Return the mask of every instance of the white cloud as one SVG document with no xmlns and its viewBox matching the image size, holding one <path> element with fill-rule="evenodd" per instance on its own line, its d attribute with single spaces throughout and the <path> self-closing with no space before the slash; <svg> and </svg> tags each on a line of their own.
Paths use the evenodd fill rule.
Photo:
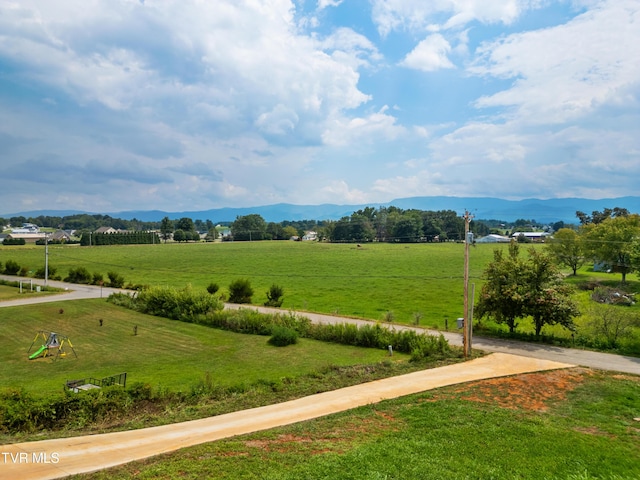
<svg viewBox="0 0 640 480">
<path fill-rule="evenodd" d="M 620 98 L 628 95 L 630 86 L 635 85 L 634 89 L 637 93 L 640 75 L 640 56 L 634 53 L 632 46 L 640 45 L 640 9 L 635 1 L 616 0 L 602 3 L 598 7 L 581 15 L 564 25 L 537 31 L 514 34 L 494 42 L 485 43 L 479 51 L 479 58 L 469 70 L 473 74 L 516 79 L 512 87 L 494 94 L 478 98 L 477 107 L 513 107 L 522 122 L 541 123 L 556 123 L 577 119 L 605 104 L 619 102 Z"/>
<path fill-rule="evenodd" d="M 544 0 L 433 0 L 429 1 L 419 0 L 373 0 L 372 17 L 383 37 L 396 30 L 403 30 L 423 32 L 433 28 L 434 23 L 446 29 L 461 27 L 475 21 L 487 24 L 497 23 L 510 24 L 528 9 L 539 7 Z"/>
<path fill-rule="evenodd" d="M 405 58 L 399 65 L 414 69 L 428 72 L 448 68 L 455 68 L 447 56 L 452 49 L 449 43 L 441 34 L 433 34 L 420 42 Z"/>
<path fill-rule="evenodd" d="M 394 140 L 405 133 L 405 128 L 396 124 L 397 118 L 387 114 L 388 107 L 384 106 L 380 111 L 370 114 L 365 117 L 356 117 L 352 118 L 344 117 L 336 120 L 323 134 L 323 139 L 326 144 L 332 146 L 341 146 L 369 144 L 385 140 Z"/>
<path fill-rule="evenodd" d="M 324 9 L 328 7 L 335 7 L 340 5 L 343 1 L 344 0 L 318 0 L 317 5 L 318 10 L 320 10 Z"/>
</svg>

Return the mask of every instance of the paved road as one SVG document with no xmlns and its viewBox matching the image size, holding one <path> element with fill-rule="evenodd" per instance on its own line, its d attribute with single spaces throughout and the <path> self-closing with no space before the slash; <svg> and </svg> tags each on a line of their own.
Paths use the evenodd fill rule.
<svg viewBox="0 0 640 480">
<path fill-rule="evenodd" d="M 133 461 L 195 445 L 299 422 L 394 398 L 454 384 L 545 370 L 567 368 L 573 365 L 519 356 L 496 353 L 467 362 L 422 371 L 327 392 L 273 405 L 187 422 L 143 429 L 103 434 L 6 445 L 0 445 L 0 479 L 41 480 L 65 477 L 69 475 L 96 471 Z"/>
<path fill-rule="evenodd" d="M 507 353 L 522 356 L 578 365 L 596 369 L 616 371 L 640 375 L 640 358 L 603 353 L 524 342 L 478 337 L 473 337 L 472 342 L 473 348 L 489 352 Z M 315 323 L 342 323 L 347 322 L 359 324 L 370 324 L 370 321 L 303 312 L 300 314 L 309 318 Z M 428 333 L 436 335 L 442 333 L 451 345 L 462 346 L 462 334 L 454 332 L 445 332 L 426 330 Z M 268 313 L 277 312 L 277 309 L 264 307 L 233 305 L 228 304 L 226 308 L 249 308 Z M 409 329 L 424 333 L 425 329 L 417 327 L 393 324 L 388 327 L 395 329 Z"/>
<path fill-rule="evenodd" d="M 473 348 L 489 352 L 509 353 L 516 355 L 549 360 L 603 370 L 609 370 L 640 375 L 640 358 L 551 346 L 547 345 L 479 337 L 474 337 L 472 342 Z M 49 285 L 57 288 L 68 289 L 68 293 L 18 300 L 0 302 L 0 307 L 36 303 L 106 297 L 112 293 L 121 290 L 95 286 L 85 285 L 68 284 L 63 282 L 49 281 Z M 370 324 L 370 321 L 305 312 L 300 313 L 316 323 L 341 323 Z M 462 346 L 462 337 L 461 333 L 432 331 L 426 331 L 435 335 L 442 333 L 451 345 Z M 264 312 L 282 312 L 282 310 L 264 307 L 226 304 L 226 308 L 249 308 Z M 390 325 L 391 328 L 402 329 L 412 329 L 424 333 L 425 329 L 407 326 L 395 325 Z M 2 279 L 15 280 L 20 277 L 0 276 Z M 28 281 L 31 279 L 22 279 Z"/>
</svg>

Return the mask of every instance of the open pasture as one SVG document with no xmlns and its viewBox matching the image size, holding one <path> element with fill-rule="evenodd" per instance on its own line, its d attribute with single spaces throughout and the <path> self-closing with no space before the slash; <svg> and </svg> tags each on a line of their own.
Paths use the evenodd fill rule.
<svg viewBox="0 0 640 480">
<path fill-rule="evenodd" d="M 124 372 L 128 373 L 128 382 L 141 382 L 175 391 L 186 391 L 209 375 L 214 383 L 225 386 L 238 385 L 238 381 L 250 384 L 258 380 L 275 381 L 312 372 L 330 365 L 370 364 L 390 359 L 386 351 L 350 347 L 304 339 L 284 349 L 267 345 L 268 337 L 232 333 L 197 325 L 144 315 L 111 305 L 104 300 L 96 299 L 17 307 L 0 308 L 0 341 L 4 347 L 0 351 L 0 389 L 8 387 L 21 387 L 39 396 L 62 392 L 65 381 L 90 377 L 100 378 Z M 68 336 L 78 357 L 71 354 L 54 362 L 51 357 L 28 360 L 27 351 L 39 330 L 53 331 Z M 407 359 L 405 355 L 395 353 L 393 358 L 397 360 Z M 34 345 L 32 354 L 42 342 L 39 338 Z M 138 327 L 134 336 L 134 326 Z"/>
<path fill-rule="evenodd" d="M 246 242 L 144 245 L 99 247 L 49 246 L 49 262 L 64 279 L 70 268 L 84 266 L 92 273 L 117 272 L 124 276 L 126 283 L 183 287 L 189 283 L 198 288 L 204 288 L 211 283 L 217 283 L 224 292 L 232 280 L 248 277 L 254 289 L 253 303 L 262 304 L 266 299 L 266 292 L 274 282 L 284 288 L 284 308 L 361 317 L 378 320 L 388 312 L 393 312 L 396 322 L 413 323 L 414 313 L 421 313 L 421 325 L 444 327 L 446 317 L 451 327 L 462 313 L 464 262 L 464 245 L 455 243 L 398 245 L 394 244 L 330 244 L 311 242 Z M 21 248 L 0 249 L 0 262 L 11 258 L 33 271 L 44 265 L 44 247 L 26 246 Z M 493 254 L 493 246 L 483 245 L 471 249 L 470 277 L 472 282 L 479 282 L 481 273 Z"/>
<path fill-rule="evenodd" d="M 249 279 L 254 290 L 253 303 L 259 305 L 267 301 L 266 292 L 273 283 L 284 288 L 284 309 L 325 313 L 379 320 L 383 320 L 388 312 L 392 312 L 394 322 L 412 324 L 418 316 L 422 326 L 433 328 L 455 330 L 457 318 L 463 315 L 464 244 L 452 243 L 412 244 L 337 244 L 310 242 L 263 241 L 257 242 L 200 243 L 89 247 L 53 245 L 49 247 L 49 262 L 63 279 L 71 268 L 84 267 L 92 273 L 101 273 L 106 280 L 108 271 L 114 271 L 124 276 L 126 284 L 167 285 L 182 288 L 188 284 L 203 289 L 216 282 L 224 295 L 231 281 L 241 278 Z M 502 244 L 478 244 L 470 249 L 470 283 L 475 285 L 476 299 L 482 286 L 482 274 L 497 248 L 508 248 Z M 0 262 L 12 259 L 33 271 L 44 266 L 44 247 L 38 246 L 0 247 Z M 596 278 L 614 286 L 620 281 L 620 274 L 594 273 L 588 265 L 579 270 L 577 278 L 568 277 L 570 282 L 577 283 Z M 570 334 L 560 326 L 547 327 L 543 333 L 566 336 Z M 586 291 L 577 296 L 585 313 L 589 303 Z M 530 321 L 522 320 L 519 331 L 532 332 Z M 529 247 L 544 249 L 544 245 L 522 245 L 521 254 L 525 255 Z M 638 285 L 638 275 L 630 274 L 627 278 L 630 285 Z M 576 323 L 581 326 L 585 319 L 577 318 Z"/>
</svg>

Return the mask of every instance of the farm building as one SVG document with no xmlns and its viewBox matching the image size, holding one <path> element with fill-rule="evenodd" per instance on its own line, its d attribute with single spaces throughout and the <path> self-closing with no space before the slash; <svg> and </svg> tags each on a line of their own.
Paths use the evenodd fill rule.
<svg viewBox="0 0 640 480">
<path fill-rule="evenodd" d="M 538 242 L 543 243 L 547 237 L 551 236 L 551 234 L 547 232 L 515 232 L 510 236 L 515 239 L 519 238 L 517 237 L 523 236 L 527 239 L 533 242 Z"/>
<path fill-rule="evenodd" d="M 511 241 L 508 237 L 500 235 L 495 234 L 491 234 L 484 237 L 479 238 L 475 241 L 478 243 L 508 243 Z"/>
</svg>

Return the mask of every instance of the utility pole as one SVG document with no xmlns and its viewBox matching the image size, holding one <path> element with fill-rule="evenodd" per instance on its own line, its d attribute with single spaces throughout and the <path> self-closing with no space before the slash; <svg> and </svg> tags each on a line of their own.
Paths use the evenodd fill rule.
<svg viewBox="0 0 640 480">
<path fill-rule="evenodd" d="M 44 285 L 47 286 L 48 278 L 48 259 L 49 255 L 48 250 L 48 233 L 45 232 L 45 268 Z"/>
<path fill-rule="evenodd" d="M 469 232 L 470 222 L 472 218 L 468 211 L 465 211 L 464 220 L 465 221 L 464 238 L 465 251 L 464 258 L 464 292 L 463 337 L 463 352 L 466 359 L 471 353 L 471 333 L 472 331 L 471 320 L 469 316 L 469 293 L 468 289 L 469 285 L 469 251 L 470 237 Z"/>
</svg>

